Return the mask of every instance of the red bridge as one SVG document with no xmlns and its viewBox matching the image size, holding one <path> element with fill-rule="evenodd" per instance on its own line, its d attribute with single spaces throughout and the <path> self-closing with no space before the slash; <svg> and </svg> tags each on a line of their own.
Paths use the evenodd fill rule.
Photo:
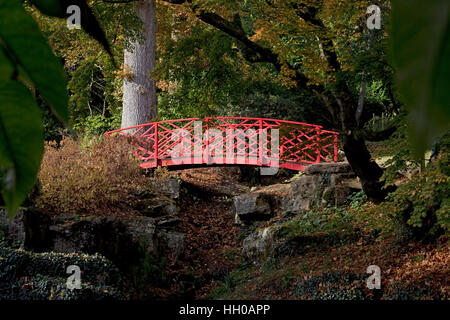
<svg viewBox="0 0 450 320">
<path fill-rule="evenodd" d="M 327 162 L 337 162 L 337 132 L 324 130 L 321 126 L 297 122 L 272 119 L 236 117 L 208 117 L 160 121 L 112 131 L 105 133 L 109 135 L 119 134 L 136 137 L 135 141 L 137 149 L 136 154 L 142 162 L 141 167 L 146 168 L 180 165 L 186 166 L 225 165 L 245 164 L 249 165 L 273 167 L 282 167 L 294 170 L 304 170 L 305 166 L 312 163 Z"/>
</svg>

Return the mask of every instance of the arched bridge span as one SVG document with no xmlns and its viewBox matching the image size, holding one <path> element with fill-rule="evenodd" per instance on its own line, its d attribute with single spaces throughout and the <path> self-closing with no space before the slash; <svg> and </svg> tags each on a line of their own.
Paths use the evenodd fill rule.
<svg viewBox="0 0 450 320">
<path fill-rule="evenodd" d="M 106 132 L 107 135 L 123 135 L 135 137 L 136 154 L 142 162 L 140 167 L 147 168 L 163 166 L 242 165 L 249 165 L 273 167 L 281 167 L 293 170 L 303 170 L 308 164 L 323 162 L 337 162 L 337 143 L 338 133 L 324 129 L 318 125 L 283 120 L 260 118 L 236 117 L 208 117 L 170 120 L 148 123 L 132 127 Z"/>
</svg>

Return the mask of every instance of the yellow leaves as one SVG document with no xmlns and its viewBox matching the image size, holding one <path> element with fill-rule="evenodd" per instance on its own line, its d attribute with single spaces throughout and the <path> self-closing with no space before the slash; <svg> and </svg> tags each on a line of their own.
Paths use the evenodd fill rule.
<svg viewBox="0 0 450 320">
<path fill-rule="evenodd" d="M 260 27 L 250 39 L 253 41 L 256 41 L 264 39 L 265 35 L 267 34 L 266 27 L 262 26 L 263 27 Z"/>
<path fill-rule="evenodd" d="M 285 65 L 282 65 L 280 73 L 281 78 L 281 82 L 284 86 L 288 88 L 292 88 L 296 86 L 296 83 L 294 79 L 296 74 L 294 70 Z"/>
<path fill-rule="evenodd" d="M 117 79 L 126 79 L 129 81 L 130 81 L 134 78 L 134 74 L 132 72 L 130 67 L 125 64 L 121 64 L 121 66 L 120 70 L 114 71 L 115 77 Z"/>
</svg>

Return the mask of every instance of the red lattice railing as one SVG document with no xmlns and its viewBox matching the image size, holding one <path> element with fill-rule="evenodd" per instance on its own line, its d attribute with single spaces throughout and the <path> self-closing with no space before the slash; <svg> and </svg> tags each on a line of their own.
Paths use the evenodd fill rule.
<svg viewBox="0 0 450 320">
<path fill-rule="evenodd" d="M 284 120 L 257 118 L 233 117 L 216 117 L 214 118 L 196 118 L 160 121 L 112 131 L 105 133 L 109 135 L 121 134 L 136 137 L 136 154 L 142 161 L 141 167 L 149 168 L 158 166 L 216 164 L 245 164 L 261 166 L 277 166 L 295 170 L 304 170 L 306 164 L 337 161 L 337 132 L 324 130 L 321 126 Z"/>
</svg>

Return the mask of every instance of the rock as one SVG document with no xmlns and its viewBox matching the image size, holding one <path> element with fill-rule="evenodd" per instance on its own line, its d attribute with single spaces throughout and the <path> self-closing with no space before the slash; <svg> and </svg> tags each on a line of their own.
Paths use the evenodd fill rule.
<svg viewBox="0 0 450 320">
<path fill-rule="evenodd" d="M 291 183 L 291 192 L 294 193 L 299 193 L 306 197 L 307 197 L 313 194 L 317 188 L 321 186 L 324 182 L 324 177 L 320 175 L 302 175 Z"/>
<path fill-rule="evenodd" d="M 21 246 L 28 250 L 44 252 L 49 251 L 64 253 L 84 253 L 91 254 L 100 253 L 110 260 L 120 269 L 127 271 L 130 267 L 138 265 L 148 256 L 158 259 L 163 256 L 177 257 L 182 253 L 184 246 L 184 234 L 167 230 L 179 223 L 179 219 L 167 218 L 157 222 L 154 218 L 142 216 L 128 218 L 91 216 L 80 218 L 70 215 L 53 219 L 41 212 L 33 210 L 26 210 L 22 212 L 10 223 L 4 210 L 0 210 L 0 230 L 7 231 L 8 239 L 14 239 L 20 242 Z"/>
<path fill-rule="evenodd" d="M 170 228 L 175 226 L 182 222 L 182 220 L 177 218 L 169 218 L 167 219 L 162 219 L 158 221 L 157 222 L 158 227 L 165 228 Z"/>
<path fill-rule="evenodd" d="M 314 205 L 320 205 L 321 201 L 321 198 L 324 187 L 325 178 L 320 175 L 302 175 L 291 183 L 291 192 L 284 200 L 282 204 L 282 208 L 283 212 L 297 212 L 310 210 Z"/>
<path fill-rule="evenodd" d="M 264 196 L 268 201 L 270 205 L 272 214 L 278 213 L 282 206 L 284 199 L 290 194 L 291 190 L 291 184 L 274 184 L 272 185 L 256 188 L 250 193 L 256 194 L 260 194 Z"/>
<path fill-rule="evenodd" d="M 134 217 L 136 218 L 128 219 L 123 221 L 127 232 L 131 237 L 131 238 L 134 243 L 139 244 L 146 254 L 154 256 L 158 256 L 159 254 L 158 245 L 156 235 L 157 232 L 156 227 L 156 223 L 154 219 L 147 217 Z"/>
<path fill-rule="evenodd" d="M 146 189 L 137 190 L 134 194 L 137 199 L 137 203 L 134 205 L 134 209 L 138 210 L 142 215 L 149 217 L 157 217 L 167 215 L 174 215 L 178 214 L 178 209 L 176 200 L 179 198 L 180 186 L 177 179 L 167 179 L 165 180 L 154 180 L 152 183 L 152 190 Z"/>
<path fill-rule="evenodd" d="M 100 248 L 100 244 L 96 240 L 107 241 L 111 243 L 111 248 L 118 239 L 111 239 L 119 234 L 119 230 L 123 233 L 123 226 L 111 217 L 84 217 L 78 221 L 67 221 L 52 225 L 48 228 L 52 234 L 53 244 L 52 242 L 53 250 L 51 251 L 62 252 L 79 252 L 90 253 L 101 252 L 105 248 Z M 104 239 L 98 239 L 102 237 Z"/>
<path fill-rule="evenodd" d="M 289 227 L 289 223 L 279 221 L 269 226 L 255 231 L 244 239 L 242 253 L 244 258 L 255 263 L 260 263 L 268 260 L 279 261 L 285 257 L 293 257 L 304 253 L 312 249 L 318 245 L 326 243 L 327 244 L 340 243 L 342 240 L 338 235 L 322 233 L 305 235 L 296 231 Z M 297 216 L 297 220 L 298 223 L 301 223 L 301 216 Z"/>
<path fill-rule="evenodd" d="M 291 189 L 290 193 L 282 202 L 282 207 L 283 213 L 297 213 L 310 210 L 315 207 L 320 206 L 339 206 L 345 204 L 347 196 L 355 189 L 345 184 L 350 180 L 354 180 L 356 176 L 351 170 L 349 164 L 345 162 L 339 163 L 323 163 L 310 165 L 305 171 L 305 173 L 291 183 Z"/>
<path fill-rule="evenodd" d="M 273 225 L 256 231 L 252 233 L 244 239 L 243 244 L 243 248 L 242 253 L 245 259 L 256 262 L 260 262 L 268 259 L 272 254 L 273 250 L 275 246 L 276 238 L 278 232 L 282 227 L 278 225 Z"/>
<path fill-rule="evenodd" d="M 345 152 L 342 150 L 338 150 L 337 154 L 338 158 L 338 161 L 341 162 L 347 162 L 347 157 L 346 159 Z"/>
<path fill-rule="evenodd" d="M 31 208 L 24 209 L 21 209 L 17 215 L 10 221 L 5 209 L 0 209 L 0 231 L 4 233 L 6 243 L 12 247 L 19 247 L 23 249 L 33 250 L 39 252 L 46 250 L 50 245 L 51 241 L 48 228 L 51 223 L 51 218 L 46 214 L 38 210 Z"/>
<path fill-rule="evenodd" d="M 172 258 L 176 259 L 183 253 L 185 236 L 184 234 L 175 232 L 158 232 L 157 237 L 159 242 L 160 250 L 169 254 Z"/>
<path fill-rule="evenodd" d="M 208 194 L 211 195 L 231 197 L 239 195 L 250 191 L 250 188 L 244 185 L 238 183 L 234 181 L 230 180 L 225 177 L 210 179 L 210 175 L 206 174 L 199 174 L 199 172 L 189 173 L 191 172 L 184 172 L 181 176 L 183 183 L 183 188 L 188 194 L 196 196 Z"/>
<path fill-rule="evenodd" d="M 49 251 L 68 253 L 74 252 L 79 253 L 83 252 L 89 254 L 100 253 L 116 264 L 119 268 L 125 270 L 131 266 L 138 264 L 143 254 L 143 253 L 155 256 L 159 255 L 157 248 L 155 223 L 154 219 L 146 217 L 135 217 L 126 220 L 113 217 L 84 217 L 79 221 L 70 221 L 66 223 L 53 225 L 48 228 L 52 234 L 52 246 Z"/>
<path fill-rule="evenodd" d="M 3 233 L 4 239 L 6 243 L 10 246 L 15 247 L 19 247 L 23 248 L 25 240 L 25 229 L 23 225 L 23 210 L 20 210 L 18 214 L 11 220 L 9 219 L 7 211 L 4 209 L 0 209 L 0 232 Z"/>
<path fill-rule="evenodd" d="M 277 206 L 277 201 L 281 202 L 281 207 L 283 215 L 275 224 L 254 232 L 244 239 L 243 246 L 243 255 L 246 259 L 257 262 L 297 254 L 304 251 L 312 243 L 320 243 L 334 239 L 321 236 L 312 236 L 297 234 L 292 234 L 292 230 L 286 229 L 285 223 L 300 213 L 322 206 L 341 206 L 346 203 L 348 195 L 352 193 L 354 189 L 344 184 L 355 176 L 347 162 L 337 163 L 316 164 L 308 166 L 304 173 L 288 185 L 274 185 L 269 188 L 260 188 L 252 193 L 239 196 L 234 198 L 234 207 L 238 222 L 246 217 L 251 217 L 257 213 L 263 216 L 271 209 Z M 258 204 L 258 196 L 265 196 L 261 199 Z"/>
<path fill-rule="evenodd" d="M 420 168 L 410 168 L 403 170 L 399 170 L 398 173 L 402 175 L 408 179 L 409 180 L 410 180 L 416 175 L 419 173 L 420 173 Z"/>
<path fill-rule="evenodd" d="M 258 188 L 252 192 L 254 193 L 263 194 L 267 196 L 271 199 L 272 202 L 277 203 L 281 203 L 281 200 L 287 196 L 291 191 L 291 184 L 275 184 L 271 185 Z"/>
<path fill-rule="evenodd" d="M 347 203 L 347 199 L 350 194 L 354 192 L 354 190 L 348 187 L 334 186 L 332 187 L 326 187 L 322 195 L 323 203 L 324 204 L 329 207 L 335 206 L 336 207 L 344 205 Z"/>
<path fill-rule="evenodd" d="M 308 166 L 305 170 L 305 174 L 311 175 L 309 174 L 326 173 L 348 173 L 352 171 L 352 170 L 348 162 L 340 162 L 336 163 L 322 163 L 312 164 Z"/>
<path fill-rule="evenodd" d="M 263 194 L 255 194 L 250 193 L 233 197 L 233 209 L 235 216 L 235 223 L 239 224 L 243 222 L 246 222 L 258 220 L 267 220 L 272 216 L 272 212 L 268 197 Z"/>
<path fill-rule="evenodd" d="M 158 193 L 160 193 L 170 198 L 175 200 L 179 198 L 180 190 L 180 184 L 177 179 L 171 178 L 170 179 L 158 180 L 153 180 L 152 183 L 152 189 Z"/>
<path fill-rule="evenodd" d="M 90 254 L 99 253 L 103 255 L 112 261 L 121 269 L 127 268 L 131 265 L 136 265 L 146 256 L 151 256 L 157 259 L 162 256 L 171 256 L 176 258 L 182 253 L 184 246 L 184 234 L 174 232 L 162 229 L 155 219 L 148 217 L 139 216 L 126 219 L 114 217 L 87 217 L 83 218 L 79 221 L 70 221 L 66 223 L 53 225 L 49 228 L 52 233 L 53 244 L 51 250 L 57 252 L 81 252 Z M 168 221 L 164 227 L 168 226 L 170 222 Z"/>
<path fill-rule="evenodd" d="M 44 252 L 50 246 L 52 242 L 51 235 L 49 231 L 49 227 L 52 223 L 52 218 L 47 214 L 38 210 L 30 209 L 24 210 L 23 219 L 23 224 L 25 231 L 24 248 L 28 250 L 32 250 L 36 252 Z"/>
<path fill-rule="evenodd" d="M 341 183 L 342 186 L 348 187 L 352 189 L 357 190 L 357 191 L 362 190 L 362 186 L 358 178 L 354 178 L 352 179 L 346 180 Z"/>
<path fill-rule="evenodd" d="M 329 183 L 329 186 L 334 186 L 339 185 L 351 179 L 353 179 L 357 176 L 355 174 L 351 173 L 336 173 L 332 174 L 329 174 L 328 179 Z"/>
<path fill-rule="evenodd" d="M 54 221 L 57 223 L 62 223 L 71 220 L 75 220 L 79 217 L 77 215 L 69 213 L 62 213 L 55 217 Z"/>
<path fill-rule="evenodd" d="M 138 199 L 143 199 L 152 198 L 153 196 L 152 192 L 150 190 L 146 189 L 139 189 L 134 192 L 134 196 Z"/>
<path fill-rule="evenodd" d="M 167 215 L 172 216 L 178 214 L 178 208 L 174 200 L 167 198 L 152 198 L 146 199 L 138 200 L 137 205 L 136 203 L 135 209 L 139 211 L 143 215 L 149 217 L 157 217 Z"/>
</svg>

